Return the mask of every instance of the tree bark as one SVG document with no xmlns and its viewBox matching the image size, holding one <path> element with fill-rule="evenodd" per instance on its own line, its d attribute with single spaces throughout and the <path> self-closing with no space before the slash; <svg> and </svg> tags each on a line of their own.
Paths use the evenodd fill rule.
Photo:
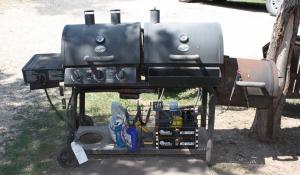
<svg viewBox="0 0 300 175">
<path fill-rule="evenodd" d="M 300 0 L 284 0 L 279 13 L 276 18 L 276 22 L 275 23 L 273 29 L 272 37 L 267 55 L 267 60 L 271 60 L 275 62 L 278 70 L 278 75 L 279 89 L 276 96 L 273 101 L 273 105 L 267 109 L 257 109 L 254 121 L 251 129 L 256 133 L 259 140 L 266 142 L 274 142 L 278 140 L 280 136 L 281 122 L 281 114 L 286 95 L 288 89 L 290 76 L 289 71 L 290 66 L 291 62 L 291 57 L 295 40 L 297 35 L 300 17 Z"/>
</svg>

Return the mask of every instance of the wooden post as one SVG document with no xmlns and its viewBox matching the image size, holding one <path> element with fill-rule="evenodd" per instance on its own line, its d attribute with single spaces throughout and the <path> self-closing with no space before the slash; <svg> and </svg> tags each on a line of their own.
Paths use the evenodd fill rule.
<svg viewBox="0 0 300 175">
<path fill-rule="evenodd" d="M 272 38 L 270 44 L 266 60 L 271 60 L 275 62 L 278 70 L 279 88 L 278 96 L 273 100 L 273 104 L 270 108 L 266 109 L 257 109 L 254 121 L 251 128 L 257 135 L 259 140 L 267 142 L 273 142 L 278 140 L 280 135 L 281 115 L 282 110 L 289 84 L 290 76 L 290 71 L 291 57 L 293 50 L 293 46 L 297 35 L 300 17 L 300 0 L 284 0 L 279 13 L 276 18 L 276 21 L 273 28 Z"/>
</svg>

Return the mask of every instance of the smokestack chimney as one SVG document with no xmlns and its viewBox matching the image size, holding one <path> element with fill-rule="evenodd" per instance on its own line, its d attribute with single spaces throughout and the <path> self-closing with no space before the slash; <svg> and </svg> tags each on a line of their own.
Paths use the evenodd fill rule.
<svg viewBox="0 0 300 175">
<path fill-rule="evenodd" d="M 160 10 L 158 10 L 155 8 L 151 10 L 150 11 L 150 22 L 155 24 L 156 23 L 160 23 Z"/>
<path fill-rule="evenodd" d="M 110 10 L 111 16 L 111 23 L 114 24 L 120 24 L 121 20 L 121 16 L 120 15 L 121 11 L 118 9 L 112 9 L 114 10 Z"/>
<path fill-rule="evenodd" d="M 86 10 L 85 12 L 84 10 L 85 23 L 86 25 L 90 25 L 95 24 L 94 10 Z"/>
</svg>

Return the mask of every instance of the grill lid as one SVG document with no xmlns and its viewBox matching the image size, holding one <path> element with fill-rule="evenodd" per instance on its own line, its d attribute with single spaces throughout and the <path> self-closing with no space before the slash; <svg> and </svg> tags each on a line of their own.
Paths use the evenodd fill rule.
<svg viewBox="0 0 300 175">
<path fill-rule="evenodd" d="M 62 55 L 64 59 L 64 63 L 65 67 L 87 66 L 91 64 L 100 65 L 136 65 L 140 63 L 140 23 L 132 23 L 128 24 L 103 24 L 83 25 L 69 25 L 65 26 L 62 36 Z"/>
<path fill-rule="evenodd" d="M 183 65 L 183 63 L 195 65 L 200 65 L 198 64 L 207 65 L 218 65 L 223 63 L 223 41 L 221 28 L 219 24 L 215 23 L 155 23 L 157 24 L 149 23 L 145 23 L 144 46 L 144 60 L 146 64 L 160 64 Z"/>
</svg>

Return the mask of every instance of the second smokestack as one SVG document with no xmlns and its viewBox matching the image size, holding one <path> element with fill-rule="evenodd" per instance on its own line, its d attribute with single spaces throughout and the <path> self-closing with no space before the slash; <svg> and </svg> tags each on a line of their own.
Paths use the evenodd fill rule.
<svg viewBox="0 0 300 175">
<path fill-rule="evenodd" d="M 158 10 L 155 8 L 151 10 L 150 11 L 150 22 L 153 23 L 160 23 L 160 10 Z"/>
<path fill-rule="evenodd" d="M 121 11 L 118 9 L 112 9 L 114 10 L 110 10 L 111 16 L 111 23 L 114 24 L 120 24 L 121 20 L 121 16 L 120 15 Z"/>
</svg>

